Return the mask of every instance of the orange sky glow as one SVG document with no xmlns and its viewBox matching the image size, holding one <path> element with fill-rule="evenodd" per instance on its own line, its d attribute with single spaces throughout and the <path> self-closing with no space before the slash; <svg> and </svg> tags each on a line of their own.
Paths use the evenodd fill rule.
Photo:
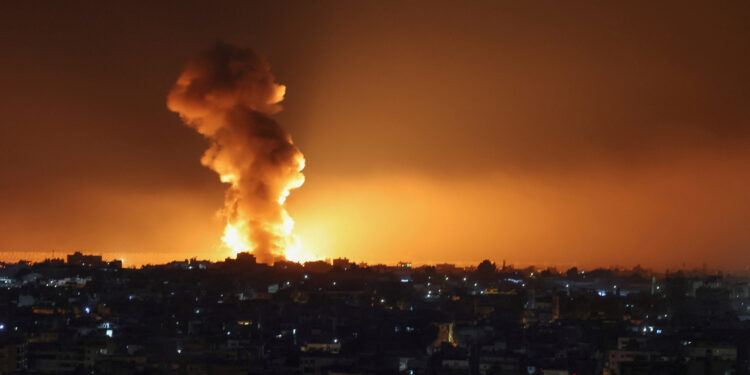
<svg viewBox="0 0 750 375">
<path fill-rule="evenodd" d="M 0 63 L 0 162 L 0 261 L 37 260 L 79 251 L 121 259 L 129 266 L 191 258 L 220 260 L 235 253 L 220 243 L 227 223 L 221 213 L 228 185 L 199 161 L 210 144 L 165 106 L 167 96 L 189 59 L 219 40 L 256 51 L 268 61 L 278 84 L 286 86 L 282 111 L 268 114 L 289 133 L 306 160 L 304 185 L 290 192 L 285 204 L 304 252 L 322 258 L 345 257 L 358 262 L 475 265 L 484 259 L 521 265 L 569 267 L 643 266 L 662 270 L 703 266 L 743 271 L 750 267 L 750 57 L 746 1 L 707 5 L 678 2 L 671 4 L 561 3 L 475 2 L 457 8 L 449 2 L 382 2 L 300 2 L 288 7 L 274 2 L 232 3 L 232 13 L 195 4 L 176 8 L 162 4 L 90 4 L 88 8 L 28 2 L 0 5 L 0 38 L 5 50 Z"/>
</svg>

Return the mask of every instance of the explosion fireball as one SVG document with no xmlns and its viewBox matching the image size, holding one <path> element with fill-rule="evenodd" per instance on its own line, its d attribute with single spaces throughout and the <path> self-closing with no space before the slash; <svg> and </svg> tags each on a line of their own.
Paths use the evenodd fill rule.
<svg viewBox="0 0 750 375">
<path fill-rule="evenodd" d="M 285 86 L 276 83 L 268 63 L 249 49 L 243 49 L 217 42 L 212 48 L 189 61 L 168 95 L 167 105 L 170 110 L 178 113 L 185 124 L 193 128 L 210 141 L 210 146 L 201 159 L 201 163 L 219 174 L 221 182 L 229 184 L 221 214 L 227 221 L 222 239 L 224 246 L 236 252 L 251 251 L 260 262 L 270 263 L 283 258 L 300 262 L 316 259 L 303 251 L 298 237 L 293 234 L 294 222 L 283 205 L 291 190 L 300 187 L 304 182 L 302 171 L 305 165 L 305 158 L 292 140 L 291 135 L 270 117 L 282 109 L 280 104 L 285 94 Z"/>
</svg>

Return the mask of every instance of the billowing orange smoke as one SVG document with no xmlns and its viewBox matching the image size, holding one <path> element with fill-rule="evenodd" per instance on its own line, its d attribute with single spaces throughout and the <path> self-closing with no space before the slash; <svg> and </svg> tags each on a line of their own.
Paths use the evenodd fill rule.
<svg viewBox="0 0 750 375">
<path fill-rule="evenodd" d="M 259 261 L 269 263 L 280 257 L 298 261 L 310 260 L 301 251 L 299 240 L 292 232 L 294 223 L 283 206 L 290 190 L 300 187 L 305 179 L 301 172 L 305 165 L 305 159 L 286 131 L 269 116 L 280 111 L 285 92 L 285 86 L 277 84 L 268 64 L 252 51 L 217 42 L 212 48 L 189 62 L 168 95 L 167 105 L 169 109 L 179 114 L 183 121 L 210 140 L 211 145 L 201 159 L 202 164 L 217 172 L 222 182 L 229 184 L 222 213 L 227 222 L 222 240 L 225 245 L 236 252 L 251 250 Z"/>
</svg>

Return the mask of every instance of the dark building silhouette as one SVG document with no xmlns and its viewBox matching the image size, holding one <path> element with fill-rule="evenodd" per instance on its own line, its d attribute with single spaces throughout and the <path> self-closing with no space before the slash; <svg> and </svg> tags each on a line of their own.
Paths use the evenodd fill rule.
<svg viewBox="0 0 750 375">
<path fill-rule="evenodd" d="M 67 264 L 72 265 L 85 266 L 98 267 L 102 267 L 107 264 L 102 260 L 102 256 L 98 255 L 85 255 L 80 252 L 74 252 L 76 253 L 67 255 Z"/>
</svg>

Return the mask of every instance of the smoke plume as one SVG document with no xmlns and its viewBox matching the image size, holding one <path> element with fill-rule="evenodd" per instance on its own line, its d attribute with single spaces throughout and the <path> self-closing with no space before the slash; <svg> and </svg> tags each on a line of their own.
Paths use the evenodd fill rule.
<svg viewBox="0 0 750 375">
<path fill-rule="evenodd" d="M 210 146 L 201 159 L 202 164 L 218 173 L 222 182 L 229 184 L 222 213 L 226 220 L 223 244 L 236 251 L 252 251 L 259 261 L 269 263 L 280 257 L 294 258 L 299 250 L 299 242 L 292 232 L 294 224 L 284 207 L 284 202 L 291 189 L 301 186 L 304 181 L 303 170 L 306 159 L 294 144 L 290 135 L 270 116 L 280 111 L 286 87 L 276 83 L 268 63 L 252 51 L 222 43 L 218 43 L 189 62 L 168 95 L 167 105 L 170 110 L 178 113 L 183 121 L 210 141 Z"/>
</svg>

